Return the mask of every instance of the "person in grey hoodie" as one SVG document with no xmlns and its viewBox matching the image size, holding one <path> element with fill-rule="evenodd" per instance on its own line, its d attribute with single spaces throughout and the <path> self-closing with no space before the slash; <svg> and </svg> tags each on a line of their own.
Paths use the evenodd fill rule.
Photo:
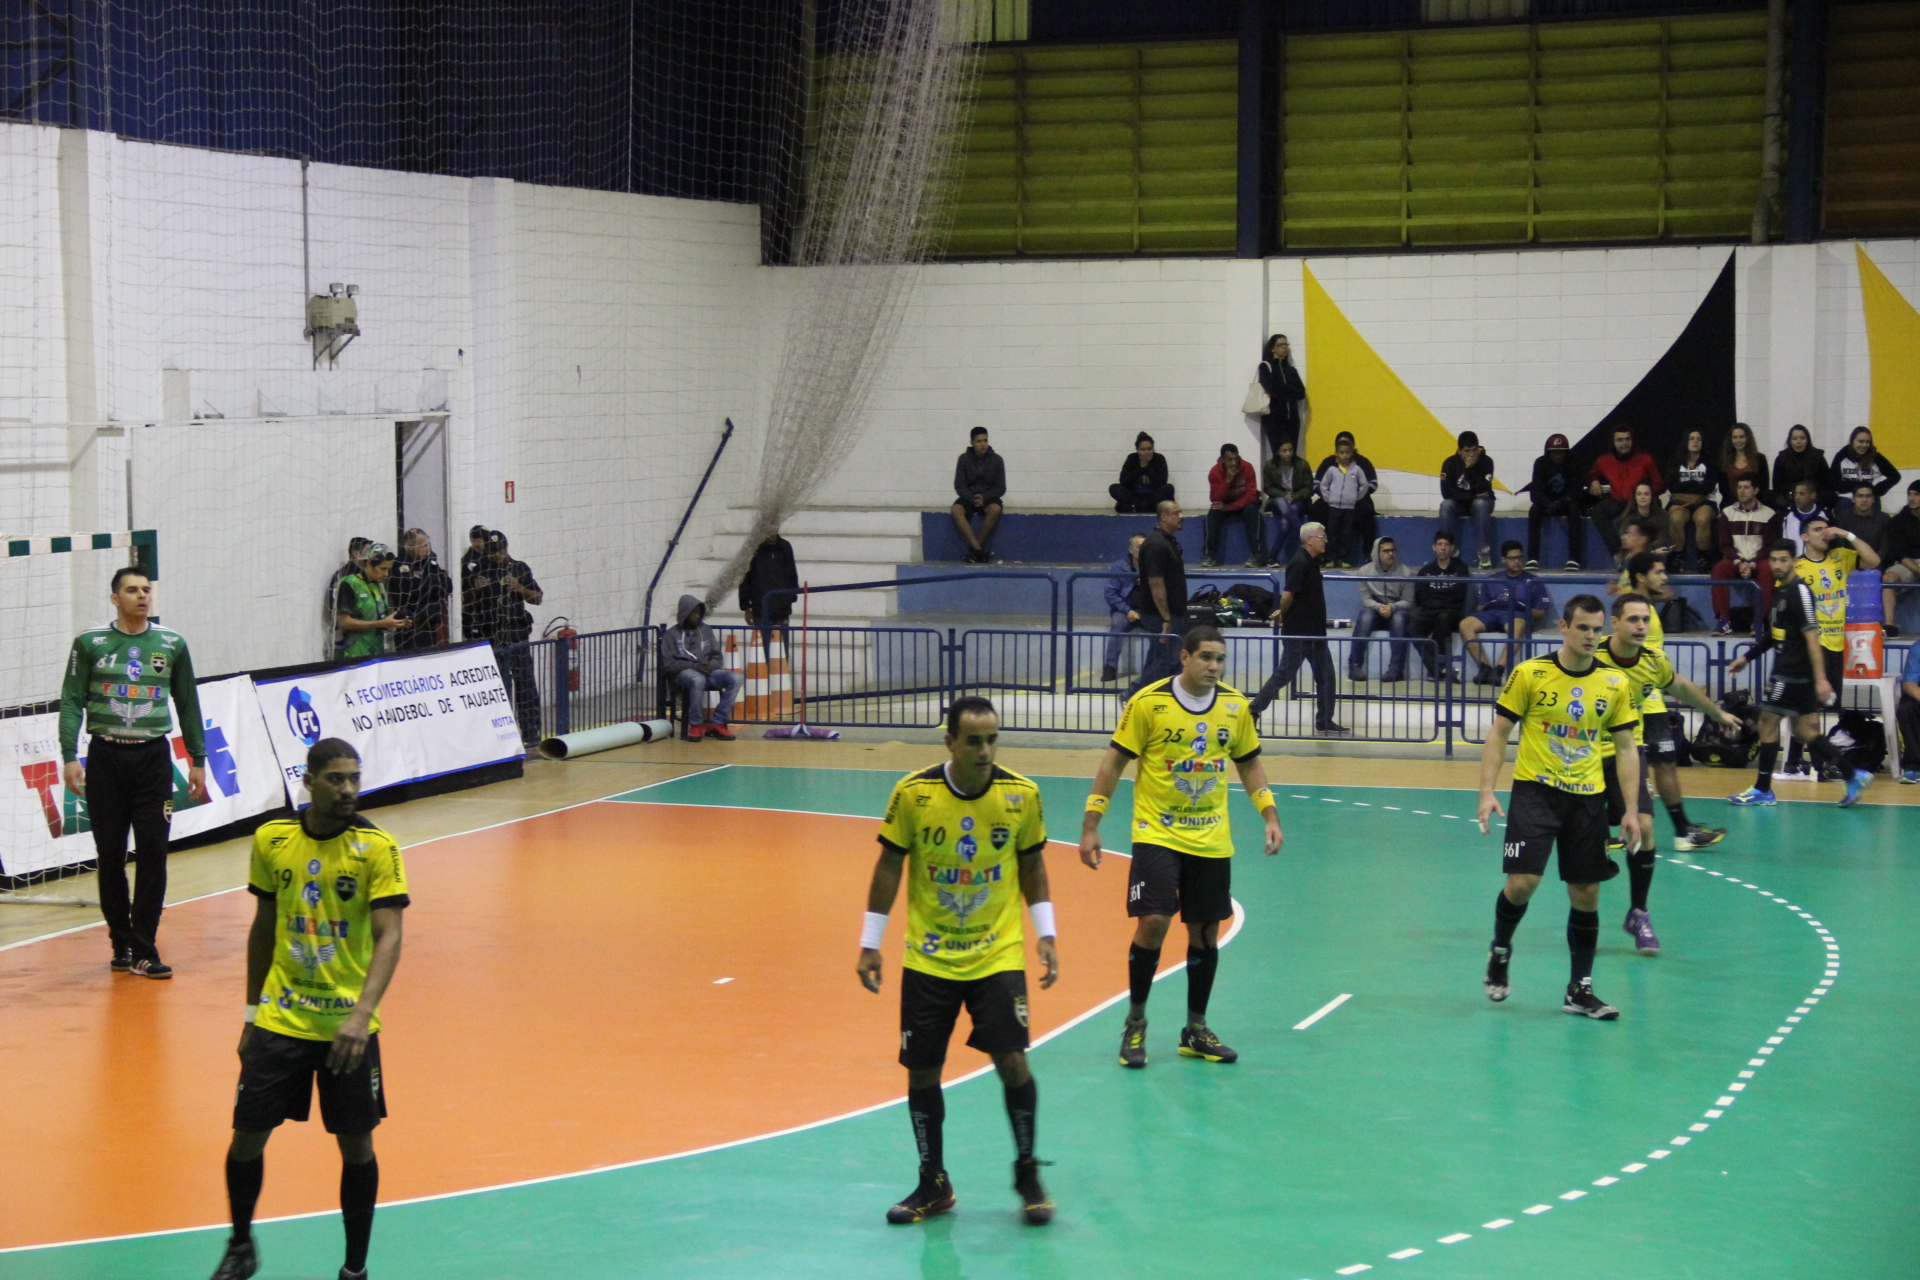
<svg viewBox="0 0 1920 1280">
<path fill-rule="evenodd" d="M 1396 581 L 1363 581 L 1359 584 L 1360 610 L 1354 624 L 1347 676 L 1352 681 L 1365 681 L 1368 638 L 1376 631 L 1386 630 L 1391 638 L 1387 670 L 1382 675 L 1383 682 L 1396 682 L 1405 679 L 1408 629 L 1414 590 L 1414 572 L 1410 567 L 1398 561 L 1396 544 L 1392 537 L 1382 536 L 1373 541 L 1371 558 L 1364 569 L 1364 574 Z"/>
<path fill-rule="evenodd" d="M 725 668 L 723 652 L 712 628 L 705 624 L 705 607 L 697 597 L 686 593 L 679 598 L 676 625 L 663 628 L 659 644 L 661 671 L 680 688 L 687 701 L 686 736 L 691 741 L 707 736 L 728 741 L 734 740 L 728 722 L 741 685 L 740 675 Z M 720 700 L 709 722 L 706 695 L 710 690 L 720 692 Z"/>
</svg>

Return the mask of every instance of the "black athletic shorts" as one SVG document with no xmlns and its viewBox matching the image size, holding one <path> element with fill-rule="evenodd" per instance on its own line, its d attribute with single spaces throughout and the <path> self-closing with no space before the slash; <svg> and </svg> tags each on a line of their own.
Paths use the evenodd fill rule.
<svg viewBox="0 0 1920 1280">
<path fill-rule="evenodd" d="M 1813 681 L 1789 681 L 1776 676 L 1768 679 L 1758 701 L 1761 708 L 1786 718 L 1817 714 L 1822 710 Z"/>
<path fill-rule="evenodd" d="M 963 1004 L 973 1024 L 967 1046 L 990 1055 L 1024 1050 L 1029 1046 L 1028 1007 L 1024 969 L 1001 971 L 976 980 L 946 979 L 907 967 L 902 971 L 900 1065 L 917 1070 L 941 1068 Z"/>
<path fill-rule="evenodd" d="M 1619 783 L 1616 756 L 1606 756 L 1603 763 L 1608 826 L 1618 826 L 1625 815 L 1624 796 Z M 1641 765 L 1638 788 L 1638 812 L 1643 815 L 1652 814 L 1652 799 L 1649 778 L 1652 763 L 1644 747 L 1641 752 Z M 1513 830 L 1510 821 L 1509 834 Z"/>
<path fill-rule="evenodd" d="M 326 1069 L 333 1042 L 292 1037 L 255 1027 L 245 1047 L 232 1127 L 241 1132 L 267 1132 L 287 1121 L 307 1122 L 316 1078 L 325 1130 L 335 1135 L 371 1132 L 387 1114 L 377 1032 L 370 1040 L 360 1064 L 353 1072 L 340 1075 Z"/>
<path fill-rule="evenodd" d="M 1178 915 L 1186 924 L 1205 924 L 1231 919 L 1233 912 L 1231 889 L 1231 857 L 1203 857 L 1162 846 L 1135 841 L 1133 845 L 1128 884 L 1128 916 Z"/>
<path fill-rule="evenodd" d="M 1619 873 L 1619 866 L 1607 855 L 1606 801 L 1604 795 L 1578 795 L 1531 780 L 1517 780 L 1513 785 L 1504 844 L 1504 868 L 1507 874 L 1543 875 L 1557 841 L 1559 876 L 1566 883 L 1581 884 L 1609 881 Z"/>
<path fill-rule="evenodd" d="M 1643 786 L 1648 766 L 1655 762 L 1677 763 L 1677 755 L 1672 710 L 1668 710 L 1649 714 L 1643 714 Z"/>
</svg>

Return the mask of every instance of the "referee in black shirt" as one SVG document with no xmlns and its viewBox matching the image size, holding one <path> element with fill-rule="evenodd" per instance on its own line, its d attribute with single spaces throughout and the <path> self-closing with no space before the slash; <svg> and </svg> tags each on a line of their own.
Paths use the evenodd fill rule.
<svg viewBox="0 0 1920 1280">
<path fill-rule="evenodd" d="M 1278 665 L 1248 707 L 1256 721 L 1278 696 L 1280 690 L 1292 682 L 1303 662 L 1311 666 L 1316 691 L 1316 732 L 1341 735 L 1351 731 L 1334 721 L 1335 693 L 1335 667 L 1329 651 L 1324 580 L 1321 567 L 1328 545 L 1326 528 L 1318 522 L 1309 522 L 1299 529 L 1300 548 L 1287 567 L 1280 603 L 1270 619 L 1280 622 L 1284 639 Z"/>
</svg>

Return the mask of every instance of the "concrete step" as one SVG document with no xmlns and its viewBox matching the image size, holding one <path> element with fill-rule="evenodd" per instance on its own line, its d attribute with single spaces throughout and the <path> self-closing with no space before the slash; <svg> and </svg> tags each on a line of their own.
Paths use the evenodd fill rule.
<svg viewBox="0 0 1920 1280">
<path fill-rule="evenodd" d="M 792 541 L 799 536 L 825 534 L 836 535 L 868 534 L 916 537 L 920 530 L 920 514 L 917 508 L 845 508 L 813 507 L 797 512 L 788 519 L 781 532 Z M 754 515 L 753 508 L 732 507 L 725 510 L 718 524 L 718 532 L 740 536 L 751 531 Z"/>
<path fill-rule="evenodd" d="M 884 566 L 913 562 L 919 558 L 920 542 L 917 536 L 866 534 L 793 534 L 786 535 L 793 546 L 796 563 L 804 577 L 811 576 L 816 565 L 839 564 L 864 564 Z M 742 534 L 722 532 L 712 536 L 709 557 L 729 558 L 739 546 Z M 889 576 L 883 572 L 866 576 Z"/>
</svg>

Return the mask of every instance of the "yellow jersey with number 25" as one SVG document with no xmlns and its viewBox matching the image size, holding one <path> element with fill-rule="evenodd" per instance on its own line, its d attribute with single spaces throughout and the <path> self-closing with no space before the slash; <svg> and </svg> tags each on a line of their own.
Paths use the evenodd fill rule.
<svg viewBox="0 0 1920 1280">
<path fill-rule="evenodd" d="M 1145 686 L 1127 703 L 1111 744 L 1137 762 L 1133 810 L 1133 840 L 1205 857 L 1231 857 L 1233 852 L 1228 816 L 1229 766 L 1260 754 L 1259 735 L 1244 693 L 1220 683 L 1200 709 L 1191 708 L 1174 688 L 1176 676 Z"/>
</svg>

